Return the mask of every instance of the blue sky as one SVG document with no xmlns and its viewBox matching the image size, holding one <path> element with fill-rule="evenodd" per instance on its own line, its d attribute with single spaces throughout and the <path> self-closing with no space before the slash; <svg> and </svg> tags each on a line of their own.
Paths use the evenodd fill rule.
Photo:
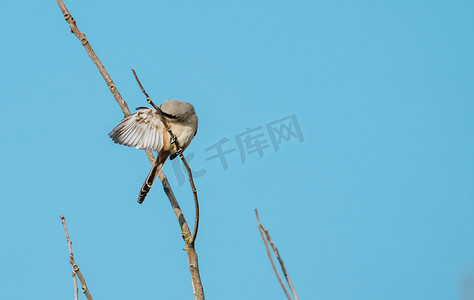
<svg viewBox="0 0 474 300">
<path fill-rule="evenodd" d="M 130 69 L 135 68 L 152 99 L 159 104 L 168 98 L 193 102 L 200 120 L 198 134 L 186 151 L 195 172 L 201 207 L 201 226 L 196 244 L 206 299 L 285 299 L 269 263 L 256 224 L 254 209 L 258 208 L 263 225 L 268 228 L 284 260 L 301 299 L 473 299 L 463 295 L 474 289 L 474 28 L 473 1 L 188 1 L 84 1 L 65 1 L 81 30 L 85 33 L 131 109 L 146 105 Z M 5 299 L 72 299 L 72 283 L 67 246 L 59 216 L 65 214 L 77 261 L 95 299 L 192 299 L 190 276 L 178 224 L 159 182 L 142 205 L 136 204 L 137 195 L 150 167 L 144 152 L 115 144 L 106 136 L 124 116 L 92 62 L 67 25 L 55 1 L 7 1 L 1 9 L 2 63 L 0 98 L 3 115 L 0 119 L 2 130 L 0 209 L 0 288 Z M 189 186 L 181 181 L 179 167 L 168 162 L 164 169 L 188 220 L 193 220 L 193 201 Z M 302 133 L 281 139 L 277 149 L 271 141 L 267 125 L 289 116 L 296 120 Z M 261 153 L 239 147 L 238 138 L 248 131 L 265 146 Z M 210 147 L 227 138 L 226 170 Z M 279 123 L 277 129 L 296 128 L 294 123 Z"/>
</svg>

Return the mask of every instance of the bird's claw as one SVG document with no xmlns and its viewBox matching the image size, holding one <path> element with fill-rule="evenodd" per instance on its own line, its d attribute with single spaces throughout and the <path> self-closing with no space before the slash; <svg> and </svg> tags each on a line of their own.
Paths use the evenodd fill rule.
<svg viewBox="0 0 474 300">
<path fill-rule="evenodd" d="M 180 148 L 180 150 L 179 148 L 176 152 L 176 156 L 181 156 L 179 155 L 183 154 L 184 150 Z"/>
</svg>

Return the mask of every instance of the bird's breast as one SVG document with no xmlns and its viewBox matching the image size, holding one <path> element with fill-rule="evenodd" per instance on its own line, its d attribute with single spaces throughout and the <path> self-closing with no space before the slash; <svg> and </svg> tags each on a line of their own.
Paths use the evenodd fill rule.
<svg viewBox="0 0 474 300">
<path fill-rule="evenodd" d="M 188 122 L 174 122 L 170 124 L 170 128 L 173 133 L 176 137 L 181 148 L 184 150 L 188 147 L 193 138 L 196 133 L 197 129 L 197 117 L 194 119 L 188 120 Z M 172 154 L 176 152 L 176 148 L 175 145 L 170 145 L 170 151 Z"/>
</svg>

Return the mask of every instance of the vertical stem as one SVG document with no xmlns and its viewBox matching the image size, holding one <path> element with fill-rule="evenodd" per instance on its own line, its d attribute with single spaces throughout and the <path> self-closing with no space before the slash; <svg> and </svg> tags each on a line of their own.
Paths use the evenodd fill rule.
<svg viewBox="0 0 474 300">
<path fill-rule="evenodd" d="M 200 276 L 198 261 L 198 257 L 194 247 L 194 243 L 191 243 L 192 236 L 190 230 L 180 207 L 165 175 L 161 171 L 158 176 L 159 176 L 161 181 L 163 185 L 164 190 L 167 195 L 178 220 L 182 232 L 182 236 L 186 246 L 185 250 L 187 254 L 188 258 L 189 267 L 191 274 L 192 278 L 194 295 L 196 300 L 204 300 L 205 298 L 202 284 Z"/>
<path fill-rule="evenodd" d="M 273 269 L 282 288 L 284 292 L 288 299 L 288 300 L 292 300 L 286 289 L 279 275 L 275 265 L 269 248 L 268 243 L 264 235 L 264 227 L 261 225 L 258 213 L 256 208 L 255 211 L 259 230 L 265 245 L 267 253 Z"/>
<path fill-rule="evenodd" d="M 76 275 L 74 271 L 73 270 L 72 274 L 74 286 L 74 299 L 77 300 L 78 300 L 78 288 L 77 284 Z"/>
<path fill-rule="evenodd" d="M 72 250 L 72 243 L 69 237 L 68 231 L 66 225 L 65 217 L 62 215 L 59 217 L 61 218 L 65 233 L 68 244 L 68 246 L 70 254 L 70 264 L 72 265 L 73 273 L 74 274 L 78 277 L 81 283 L 83 292 L 86 296 L 88 300 L 92 300 L 93 299 L 89 291 L 84 278 L 78 266 L 75 262 L 74 257 Z M 74 276 L 74 282 L 77 290 L 77 283 Z"/>
</svg>

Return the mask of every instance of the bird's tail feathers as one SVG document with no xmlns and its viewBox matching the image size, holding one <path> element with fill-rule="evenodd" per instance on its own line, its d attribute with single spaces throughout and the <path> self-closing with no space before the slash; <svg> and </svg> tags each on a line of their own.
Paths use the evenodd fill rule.
<svg viewBox="0 0 474 300">
<path fill-rule="evenodd" d="M 138 203 L 143 203 L 153 184 L 156 178 L 162 167 L 168 156 L 169 155 L 161 155 L 159 154 L 152 168 L 148 174 L 148 175 L 140 191 L 138 199 Z"/>
</svg>

